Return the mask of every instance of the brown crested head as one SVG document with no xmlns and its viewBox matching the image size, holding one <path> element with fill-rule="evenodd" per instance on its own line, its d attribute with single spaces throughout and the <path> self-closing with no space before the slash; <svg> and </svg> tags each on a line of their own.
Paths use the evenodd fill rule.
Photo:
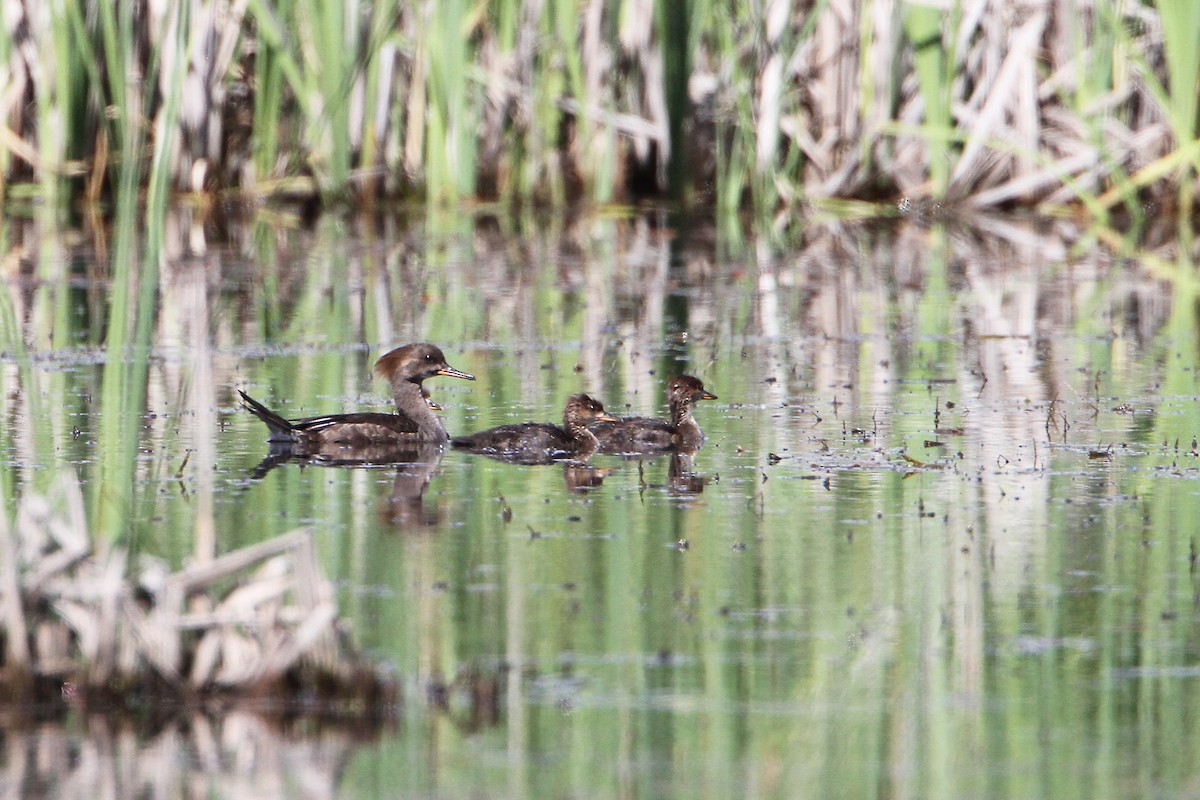
<svg viewBox="0 0 1200 800">
<path fill-rule="evenodd" d="M 380 377 L 394 383 L 398 380 L 411 382 L 420 384 L 423 380 L 436 376 L 456 377 L 468 380 L 475 380 L 474 376 L 452 367 L 447 363 L 444 355 L 438 346 L 427 343 L 414 343 L 395 348 L 379 358 L 374 365 L 374 372 Z"/>
<path fill-rule="evenodd" d="M 577 394 L 569 397 L 564 408 L 564 422 L 569 428 L 574 424 L 586 424 L 597 421 L 614 422 L 618 420 L 607 414 L 601 403 L 585 394 Z"/>
<path fill-rule="evenodd" d="M 670 380 L 667 387 L 668 403 L 673 404 L 684 402 L 688 403 L 703 400 L 717 400 L 717 396 L 705 390 L 703 383 L 699 379 L 689 375 L 680 375 Z"/>
</svg>

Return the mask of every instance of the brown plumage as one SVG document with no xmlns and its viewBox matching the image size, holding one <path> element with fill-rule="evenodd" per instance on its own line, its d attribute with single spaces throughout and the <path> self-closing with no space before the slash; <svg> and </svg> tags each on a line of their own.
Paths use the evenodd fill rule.
<svg viewBox="0 0 1200 800">
<path fill-rule="evenodd" d="M 588 426 L 597 437 L 599 452 L 614 454 L 634 454 L 672 450 L 694 450 L 700 447 L 705 437 L 692 415 L 692 404 L 701 400 L 714 400 L 719 398 L 706 390 L 701 380 L 689 375 L 678 375 L 667 383 L 667 397 L 670 419 L 640 418 L 625 418 L 609 422 L 596 421 Z"/>
<path fill-rule="evenodd" d="M 595 421 L 615 419 L 606 413 L 600 403 L 584 393 L 570 396 L 565 404 L 562 427 L 546 423 L 526 423 L 503 425 L 470 435 L 454 437 L 450 442 L 455 447 L 517 463 L 538 463 L 567 458 L 584 460 L 594 453 L 598 444 L 596 438 L 588 429 L 588 424 Z"/>
<path fill-rule="evenodd" d="M 331 446 L 353 448 L 409 441 L 444 442 L 449 438 L 441 419 L 434 411 L 438 407 L 429 398 L 422 385 L 423 380 L 439 375 L 474 380 L 474 376 L 451 367 L 438 347 L 427 343 L 416 343 L 397 348 L 383 355 L 374 366 L 375 373 L 391 383 L 397 414 L 366 412 L 329 415 L 287 420 L 239 389 L 245 407 L 269 427 L 268 441 L 293 445 L 306 450 L 323 450 Z"/>
</svg>

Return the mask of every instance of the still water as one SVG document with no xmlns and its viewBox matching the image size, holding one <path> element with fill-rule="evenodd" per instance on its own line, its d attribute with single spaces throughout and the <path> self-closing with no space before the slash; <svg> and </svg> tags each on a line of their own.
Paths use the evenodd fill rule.
<svg viewBox="0 0 1200 800">
<path fill-rule="evenodd" d="M 268 721 L 247 710 L 167 720 L 148 730 L 108 718 L 0 712 L 0 786 L 5 796 L 414 797 L 1200 797 L 1200 761 L 1191 732 L 1200 721 L 1197 542 L 1200 521 L 1197 284 L 1171 245 L 1149 258 L 1117 261 L 1063 226 L 984 219 L 977 228 L 816 224 L 787 249 L 761 241 L 727 242 L 655 215 L 512 225 L 465 213 L 461 219 L 363 224 L 325 218 L 310 230 L 271 219 L 218 233 L 184 216 L 173 219 L 157 284 L 146 293 L 148 266 L 110 267 L 103 248 L 33 223 L 8 225 L 3 359 L 0 455 L 8 499 L 41 490 L 68 468 L 82 483 L 94 532 L 178 566 L 303 527 L 311 531 L 351 638 L 396 674 L 403 691 L 395 725 L 365 733 L 340 726 Z M 665 416 L 664 383 L 675 373 L 696 374 L 718 397 L 695 410 L 709 441 L 689 462 L 596 456 L 586 465 L 517 466 L 451 450 L 405 465 L 266 464 L 265 428 L 235 402 L 241 388 L 288 416 L 388 408 L 387 386 L 371 377 L 373 359 L 398 343 L 426 340 L 442 346 L 450 363 L 479 379 L 427 381 L 452 435 L 519 420 L 558 421 L 566 396 L 586 390 L 617 414 Z M 118 312 L 153 326 L 150 348 L 105 346 Z"/>
</svg>

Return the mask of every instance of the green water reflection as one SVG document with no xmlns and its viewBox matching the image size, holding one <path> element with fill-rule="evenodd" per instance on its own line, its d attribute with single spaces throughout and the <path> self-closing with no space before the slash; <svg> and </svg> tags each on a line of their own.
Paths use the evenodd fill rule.
<svg viewBox="0 0 1200 800">
<path fill-rule="evenodd" d="M 44 486 L 68 464 L 90 486 L 120 443 L 98 420 L 106 364 L 141 373 L 146 393 L 122 401 L 139 430 L 128 484 L 93 487 L 126 511 L 120 535 L 135 549 L 183 563 L 309 525 L 356 641 L 393 666 L 406 690 L 399 728 L 364 743 L 334 731 L 266 731 L 245 717 L 189 722 L 122 750 L 94 725 L 9 732 L 8 779 L 52 779 L 62 797 L 89 785 L 65 751 L 94 748 L 100 758 L 127 764 L 177 746 L 165 769 L 182 785 L 202 775 L 214 796 L 240 797 L 269 785 L 285 796 L 321 796 L 1177 797 L 1197 794 L 1200 776 L 1189 732 L 1200 719 L 1196 556 L 1200 474 L 1195 286 L 1188 267 L 1115 262 L 1099 250 L 1067 257 L 1069 240 L 1008 219 L 972 233 L 907 225 L 887 230 L 816 226 L 787 252 L 760 243 L 724 253 L 702 231 L 669 229 L 666 218 L 609 218 L 510 232 L 492 220 L 464 217 L 445 230 L 324 220 L 312 231 L 258 224 L 215 243 L 199 225 L 176 219 L 163 264 L 150 353 L 104 348 L 108 269 L 36 225 L 10 231 L 9 250 L 31 267 L 7 281 L 0 454 L 6 499 Z M 255 473 L 267 451 L 264 427 L 235 404 L 240 387 L 291 416 L 388 406 L 370 364 L 387 346 L 429 339 L 477 382 L 429 381 L 452 434 L 524 419 L 557 420 L 566 395 L 585 389 L 618 413 L 663 415 L 663 383 L 679 371 L 697 374 L 721 399 L 696 409 L 709 440 L 690 465 L 596 457 L 587 468 L 512 466 L 452 450 L 417 465 L 338 468 L 289 463 Z M 255 763 L 199 755 L 237 752 L 250 738 L 273 743 Z M 114 793 L 134 794 L 146 779 L 116 769 Z M 51 756 L 32 769 L 20 754 L 38 745 Z"/>
</svg>

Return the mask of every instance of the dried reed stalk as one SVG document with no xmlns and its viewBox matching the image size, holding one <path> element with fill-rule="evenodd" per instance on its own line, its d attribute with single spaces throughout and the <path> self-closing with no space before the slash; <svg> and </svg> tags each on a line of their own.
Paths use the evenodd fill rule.
<svg viewBox="0 0 1200 800">
<path fill-rule="evenodd" d="M 122 9 L 52 14 L 38 0 L 2 0 L 9 41 L 0 47 L 0 181 L 33 180 L 48 192 L 67 174 L 105 175 L 133 169 L 144 183 L 167 166 L 176 191 L 234 190 L 347 198 L 357 188 L 361 201 L 387 194 L 452 200 L 465 195 L 564 200 L 580 195 L 603 200 L 671 190 L 678 196 L 715 184 L 721 208 L 736 209 L 746 198 L 767 211 L 821 198 L 937 197 L 983 206 L 1082 203 L 1097 214 L 1140 193 L 1195 195 L 1200 158 L 1194 154 L 1200 62 L 1188 37 L 1175 32 L 1198 16 L 1194 4 L 1176 0 L 1114 5 L 1087 0 L 954 0 L 933 4 L 901 0 L 765 0 L 756 4 L 697 2 L 682 12 L 665 0 L 500 0 L 495 3 L 333 4 L 305 0 L 280 6 L 260 0 L 187 0 L 182 4 L 153 4 L 135 19 Z M 148 148 L 126 133 L 152 131 Z"/>
<path fill-rule="evenodd" d="M 148 564 L 139 583 L 129 576 L 127 555 L 116 549 L 93 553 L 86 530 L 81 492 L 73 477 L 61 477 L 49 499 L 29 493 L 19 503 L 15 531 L 0 517 L 0 610 L 5 626 L 3 665 L 6 678 L 69 681 L 80 691 L 109 692 L 115 685 L 134 690 L 151 677 L 179 691 L 222 689 L 234 692 L 276 686 L 301 663 L 334 680 L 363 677 L 355 657 L 340 646 L 334 630 L 338 615 L 330 583 L 323 578 L 308 532 L 296 531 L 169 574 L 160 566 Z"/>
</svg>

